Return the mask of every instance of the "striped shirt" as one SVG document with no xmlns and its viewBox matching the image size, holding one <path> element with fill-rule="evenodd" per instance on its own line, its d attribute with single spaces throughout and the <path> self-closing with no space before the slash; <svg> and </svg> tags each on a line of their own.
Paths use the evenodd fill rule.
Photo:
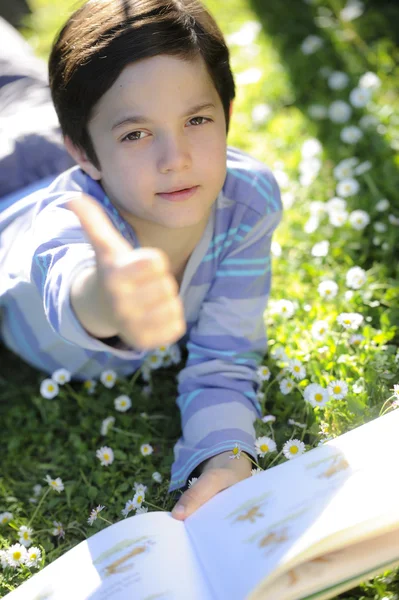
<svg viewBox="0 0 399 600">
<path fill-rule="evenodd" d="M 260 383 L 256 372 L 267 350 L 267 340 L 263 316 L 270 291 L 271 275 L 271 237 L 282 216 L 282 207 L 278 185 L 271 171 L 261 162 L 242 151 L 229 146 L 227 150 L 227 174 L 223 187 L 214 204 L 206 227 L 186 266 L 179 293 L 184 306 L 187 331 L 179 343 L 187 348 L 187 360 L 179 375 L 177 404 L 181 413 L 182 435 L 175 445 L 169 492 L 184 486 L 193 470 L 206 459 L 232 449 L 236 445 L 256 459 L 254 420 L 261 416 L 257 393 Z M 82 269 L 95 264 L 94 252 L 75 214 L 66 208 L 66 203 L 77 192 L 84 192 L 94 197 L 103 207 L 116 228 L 136 248 L 140 247 L 135 231 L 121 216 L 105 194 L 100 184 L 76 166 L 61 174 L 49 185 L 16 202 L 0 213 L 0 303 L 1 313 L 0 334 L 5 345 L 28 363 L 49 374 L 61 367 L 68 369 L 76 380 L 96 378 L 106 369 L 112 369 L 122 376 L 130 374 L 141 366 L 148 352 L 138 352 L 130 348 L 113 347 L 89 335 L 76 318 L 71 306 L 69 295 L 72 281 Z"/>
</svg>

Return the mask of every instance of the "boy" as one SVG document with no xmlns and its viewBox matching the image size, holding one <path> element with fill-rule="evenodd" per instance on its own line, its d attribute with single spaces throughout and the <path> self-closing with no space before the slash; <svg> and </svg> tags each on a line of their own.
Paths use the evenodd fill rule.
<svg viewBox="0 0 399 600">
<path fill-rule="evenodd" d="M 270 288 L 270 238 L 281 217 L 281 201 L 276 179 L 263 164 L 226 143 L 235 90 L 227 48 L 218 26 L 198 0 L 90 0 L 71 16 L 54 43 L 49 62 L 50 88 L 67 150 L 78 165 L 61 174 L 51 185 L 14 204 L 0 215 L 0 292 L 3 308 L 2 336 L 5 344 L 31 364 L 49 373 L 65 366 L 77 380 L 98 376 L 106 367 L 126 376 L 139 367 L 149 349 L 173 342 L 187 343 L 188 360 L 178 377 L 183 436 L 177 442 L 169 492 L 184 487 L 192 474 L 202 477 L 179 498 L 184 512 L 172 511 L 175 518 L 185 518 L 216 493 L 251 474 L 251 461 L 229 459 L 235 444 L 255 459 L 253 422 L 260 414 L 256 371 L 267 349 L 263 314 Z M 23 235 L 25 253 L 19 252 Z"/>
</svg>

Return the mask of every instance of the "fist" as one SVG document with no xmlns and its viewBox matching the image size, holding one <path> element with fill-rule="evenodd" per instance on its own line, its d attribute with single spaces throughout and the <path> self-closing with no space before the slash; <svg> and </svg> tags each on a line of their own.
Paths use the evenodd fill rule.
<svg viewBox="0 0 399 600">
<path fill-rule="evenodd" d="M 171 269 L 169 258 L 162 250 L 155 248 L 144 248 L 134 249 L 113 225 L 98 202 L 89 196 L 84 194 L 69 201 L 67 206 L 77 215 L 96 254 L 96 276 L 100 294 L 107 310 L 108 319 L 124 342 L 141 351 L 176 342 L 186 331 L 183 305 L 179 295 L 179 288 Z"/>
</svg>

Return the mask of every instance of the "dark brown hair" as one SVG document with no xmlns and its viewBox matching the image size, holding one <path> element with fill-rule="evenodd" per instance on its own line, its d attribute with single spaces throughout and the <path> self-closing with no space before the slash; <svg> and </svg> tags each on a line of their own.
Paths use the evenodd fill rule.
<svg viewBox="0 0 399 600">
<path fill-rule="evenodd" d="M 54 41 L 49 60 L 49 78 L 52 97 L 63 134 L 68 135 L 74 144 L 83 149 L 96 167 L 100 167 L 87 127 L 96 104 L 116 80 L 127 65 L 139 60 L 163 54 L 189 60 L 202 56 L 223 105 L 228 133 L 230 117 L 230 102 L 235 98 L 235 85 L 229 62 L 229 51 L 222 33 L 214 19 L 199 0 L 90 0 L 72 14 Z"/>
</svg>

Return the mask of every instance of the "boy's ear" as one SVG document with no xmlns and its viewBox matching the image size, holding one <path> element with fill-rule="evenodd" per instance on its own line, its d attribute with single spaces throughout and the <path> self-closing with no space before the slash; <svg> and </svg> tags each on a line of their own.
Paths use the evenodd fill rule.
<svg viewBox="0 0 399 600">
<path fill-rule="evenodd" d="M 64 136 L 64 144 L 68 152 L 75 161 L 92 179 L 99 180 L 102 178 L 102 174 L 100 170 L 98 170 L 88 158 L 84 150 L 74 144 L 68 136 Z"/>
</svg>

